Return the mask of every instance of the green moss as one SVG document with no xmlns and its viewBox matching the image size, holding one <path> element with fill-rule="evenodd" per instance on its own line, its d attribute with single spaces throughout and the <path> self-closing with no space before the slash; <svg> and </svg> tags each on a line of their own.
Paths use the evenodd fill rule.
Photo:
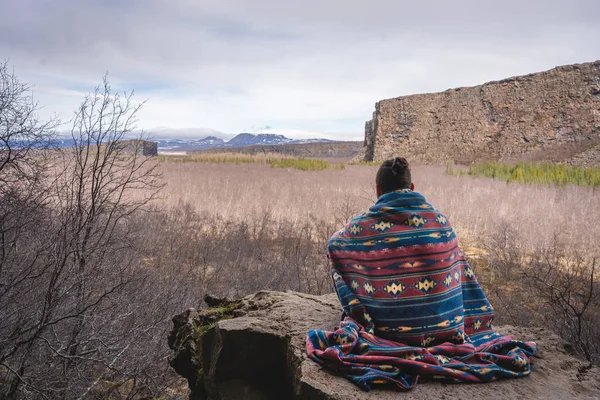
<svg viewBox="0 0 600 400">
<path fill-rule="evenodd" d="M 195 341 L 196 340 L 200 339 L 204 334 L 215 326 L 218 321 L 216 321 L 211 323 L 202 325 L 203 324 L 198 324 L 194 323 L 193 326 L 194 331 L 193 332 L 192 337 Z"/>
<path fill-rule="evenodd" d="M 215 327 L 218 321 L 231 319 L 234 317 L 233 312 L 239 308 L 239 304 L 235 302 L 226 304 L 206 310 L 199 320 L 193 322 L 193 329 L 192 338 L 196 340 L 200 339 L 206 332 Z"/>
</svg>

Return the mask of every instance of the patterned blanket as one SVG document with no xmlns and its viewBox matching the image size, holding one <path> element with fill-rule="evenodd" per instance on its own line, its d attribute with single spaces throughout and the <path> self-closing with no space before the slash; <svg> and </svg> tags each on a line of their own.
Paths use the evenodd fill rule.
<svg viewBox="0 0 600 400">
<path fill-rule="evenodd" d="M 507 377 L 522 377 L 530 374 L 529 358 L 536 352 L 536 343 L 519 341 L 493 332 L 491 326 L 494 313 L 473 272 L 459 248 L 456 236 L 447 218 L 426 201 L 422 195 L 407 189 L 382 195 L 369 211 L 354 219 L 343 229 L 333 235 L 329 242 L 328 251 L 335 288 L 344 311 L 341 326 L 334 332 L 315 330 L 309 331 L 306 344 L 309 357 L 325 367 L 339 372 L 366 391 L 374 385 L 394 384 L 403 389 L 413 388 L 420 376 L 454 382 L 485 382 Z"/>
</svg>

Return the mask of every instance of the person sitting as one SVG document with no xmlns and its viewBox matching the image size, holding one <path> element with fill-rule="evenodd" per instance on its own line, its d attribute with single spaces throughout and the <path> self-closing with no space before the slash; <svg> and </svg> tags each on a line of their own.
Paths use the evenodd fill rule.
<svg viewBox="0 0 600 400">
<path fill-rule="evenodd" d="M 364 390 L 370 390 L 373 385 L 393 384 L 402 389 L 409 389 L 415 386 L 420 376 L 454 382 L 486 382 L 506 377 L 522 377 L 530 374 L 529 358 L 536 353 L 536 343 L 517 340 L 494 332 L 492 326 L 494 311 L 481 288 L 472 269 L 458 246 L 457 237 L 447 217 L 426 201 L 423 195 L 415 192 L 408 163 L 403 157 L 384 161 L 376 175 L 377 202 L 365 213 L 353 219 L 329 240 L 328 253 L 335 290 L 343 309 L 341 326 L 333 332 L 313 330 L 308 333 L 306 347 L 309 357 L 323 366 L 341 373 Z"/>
</svg>

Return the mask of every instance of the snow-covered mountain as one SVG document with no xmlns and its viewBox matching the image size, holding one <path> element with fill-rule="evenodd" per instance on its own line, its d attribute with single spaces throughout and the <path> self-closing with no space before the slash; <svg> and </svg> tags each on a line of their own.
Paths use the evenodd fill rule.
<svg viewBox="0 0 600 400">
<path fill-rule="evenodd" d="M 241 133 L 226 142 L 222 139 L 213 136 L 209 136 L 203 139 L 154 139 L 158 144 L 159 151 L 179 151 L 202 150 L 221 147 L 240 147 L 256 145 L 276 145 L 287 144 L 308 143 L 329 142 L 332 140 L 315 138 L 311 139 L 302 139 L 298 140 L 290 139 L 282 135 L 274 134 L 259 134 Z"/>
<path fill-rule="evenodd" d="M 209 136 L 202 139 L 154 139 L 153 141 L 157 142 L 159 150 L 200 150 L 217 147 L 223 147 L 225 143 L 223 139 L 213 136 Z"/>
<path fill-rule="evenodd" d="M 291 140 L 282 135 L 272 134 L 260 134 L 256 135 L 248 133 L 241 133 L 236 136 L 227 142 L 226 146 L 234 147 L 238 147 L 254 145 L 265 145 L 282 144 L 289 143 Z"/>
</svg>

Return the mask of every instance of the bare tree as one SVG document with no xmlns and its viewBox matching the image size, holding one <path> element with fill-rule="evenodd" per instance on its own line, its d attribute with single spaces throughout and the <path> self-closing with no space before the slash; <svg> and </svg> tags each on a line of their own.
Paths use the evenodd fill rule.
<svg viewBox="0 0 600 400">
<path fill-rule="evenodd" d="M 132 94 L 114 94 L 106 78 L 102 85 L 86 98 L 75 114 L 71 133 L 75 146 L 54 155 L 53 176 L 44 190 L 45 200 L 25 209 L 15 200 L 13 210 L 24 209 L 23 215 L 32 221 L 29 225 L 3 217 L 2 226 L 13 223 L 17 228 L 2 249 L 12 248 L 12 258 L 5 257 L 0 267 L 0 379 L 6 389 L 3 395 L 27 397 L 36 392 L 38 397 L 75 398 L 88 396 L 99 390 L 107 391 L 106 382 L 117 383 L 141 378 L 138 373 L 146 367 L 140 360 L 127 363 L 123 361 L 135 349 L 140 347 L 137 341 L 148 340 L 148 332 L 169 318 L 158 309 L 144 310 L 153 299 L 146 291 L 151 286 L 143 269 L 135 235 L 131 232 L 130 219 L 156 197 L 162 186 L 154 162 L 142 155 L 144 142 L 141 137 L 128 140 L 135 131 L 136 115 L 143 104 L 133 103 Z M 3 177 L 7 176 L 6 165 L 20 172 L 28 159 L 35 160 L 35 154 L 21 152 L 18 158 L 12 147 L 5 151 Z M 126 385 L 130 393 L 138 392 L 145 382 Z M 45 127 L 28 136 L 34 140 L 43 137 Z M 30 107 L 26 101 L 21 107 Z"/>
<path fill-rule="evenodd" d="M 21 83 L 5 62 L 0 65 L 0 389 L 0 394 L 13 394 L 20 385 L 26 393 L 42 391 L 20 379 L 21 364 L 19 360 L 18 349 L 30 350 L 27 343 L 21 343 L 21 332 L 28 329 L 30 321 L 28 314 L 23 312 L 35 295 L 33 288 L 43 274 L 43 256 L 48 247 L 43 232 L 49 221 L 46 209 L 49 199 L 46 183 L 48 162 L 44 148 L 51 142 L 57 121 L 40 122 L 36 115 L 37 107 L 28 85 Z M 9 358 L 15 361 L 8 363 Z"/>
<path fill-rule="evenodd" d="M 547 324 L 567 340 L 577 352 L 583 354 L 589 362 L 600 363 L 600 283 L 597 270 L 598 266 L 596 257 L 589 259 L 576 252 L 572 254 L 555 244 L 553 251 L 539 252 L 533 256 L 529 264 L 525 269 L 525 277 L 538 289 L 540 298 L 545 306 L 543 313 Z"/>
<path fill-rule="evenodd" d="M 127 249 L 131 244 L 127 242 L 126 232 L 119 225 L 155 197 L 161 188 L 155 168 L 142 154 L 144 141 L 140 138 L 127 141 L 128 136 L 135 130 L 136 114 L 143 105 L 132 103 L 132 94 L 114 95 L 105 76 L 102 88 L 98 87 L 93 94 L 87 97 L 76 113 L 71 134 L 75 144 L 71 152 L 67 152 L 64 164 L 66 168 L 56 193 L 57 205 L 63 224 L 60 230 L 69 245 L 68 251 L 64 253 L 72 265 L 76 280 L 74 288 L 75 311 L 77 315 L 73 328 L 65 345 L 65 352 L 71 357 L 76 355 L 80 342 L 78 338 L 82 331 L 85 318 L 85 310 L 103 296 L 115 290 L 127 282 L 123 276 L 105 287 L 103 291 L 96 291 L 90 288 L 90 280 L 100 279 L 101 275 L 105 276 L 105 262 L 116 250 Z M 124 264 L 112 265 L 113 269 L 127 268 L 135 260 L 127 259 Z"/>
<path fill-rule="evenodd" d="M 37 118 L 38 104 L 34 101 L 31 89 L 28 85 L 20 82 L 13 72 L 9 70 L 8 61 L 0 63 L 0 187 L 34 176 L 40 164 L 39 154 L 34 154 L 42 148 L 47 147 L 53 138 L 52 129 L 56 127 L 58 121 L 54 120 L 42 122 Z"/>
<path fill-rule="evenodd" d="M 600 363 L 600 282 L 598 272 L 598 259 L 593 250 L 583 252 L 564 242 L 560 235 L 555 235 L 551 243 L 529 251 L 519 243 L 520 239 L 519 232 L 508 224 L 501 223 L 485 247 L 488 253 L 486 260 L 471 260 L 474 267 L 478 269 L 482 284 L 496 310 L 498 319 L 502 323 L 508 322 L 515 325 L 545 326 L 553 330 L 569 343 L 573 350 L 585 356 L 587 360 L 596 364 Z"/>
</svg>

